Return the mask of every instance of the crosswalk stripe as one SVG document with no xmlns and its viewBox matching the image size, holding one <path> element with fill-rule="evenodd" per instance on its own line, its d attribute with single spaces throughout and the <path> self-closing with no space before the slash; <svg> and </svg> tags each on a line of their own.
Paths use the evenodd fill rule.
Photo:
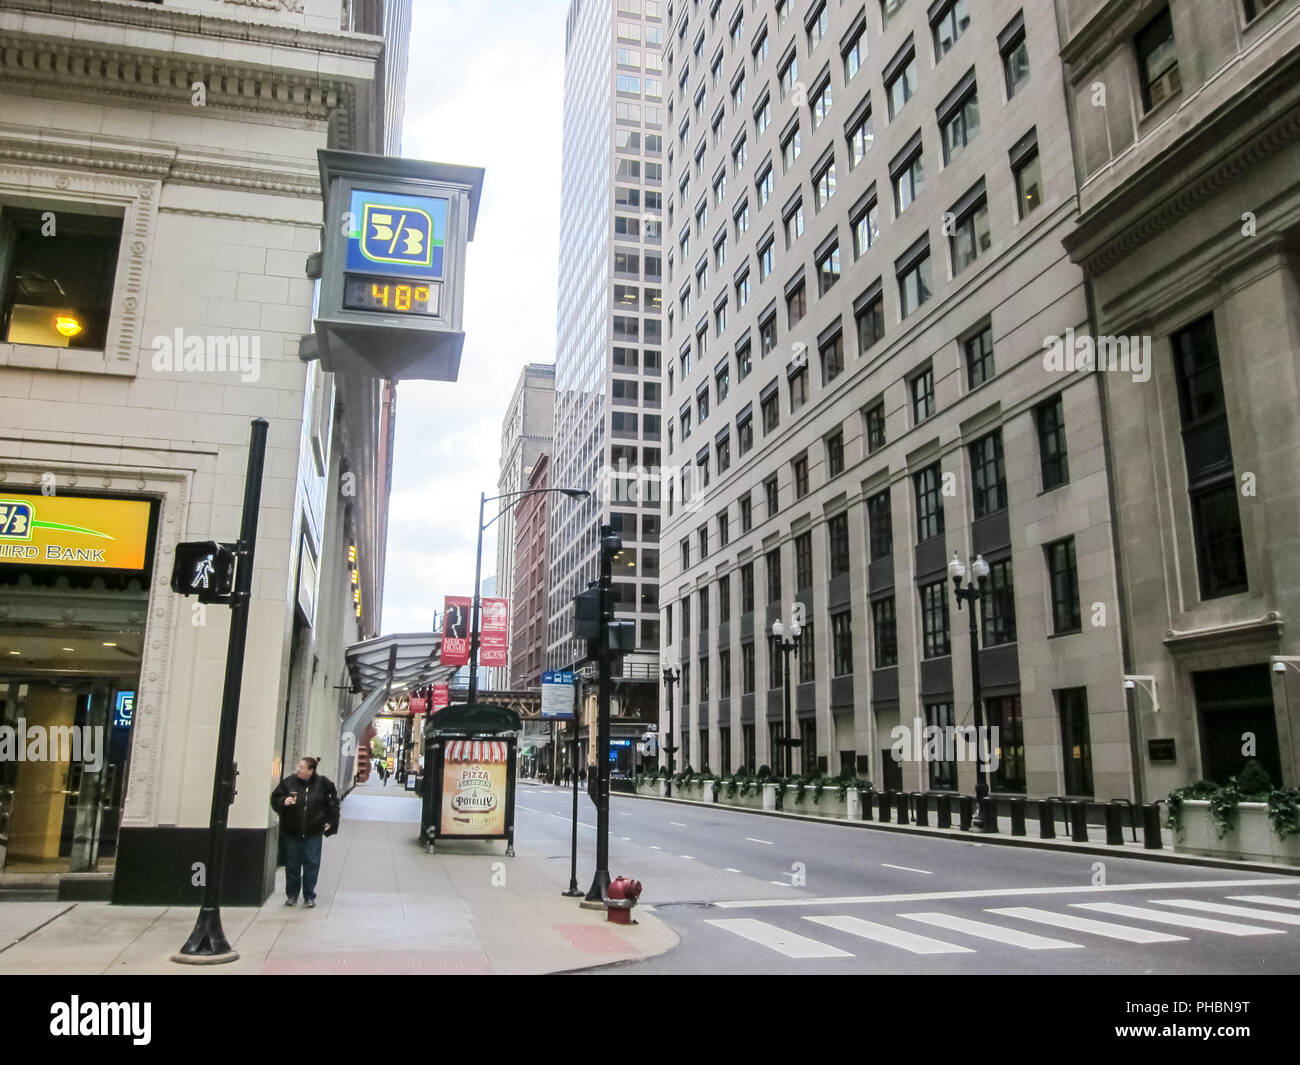
<svg viewBox="0 0 1300 1065">
<path fill-rule="evenodd" d="M 898 916 L 988 940 L 1032 950 L 1055 949 L 1080 949 L 1080 945 L 956 916 L 937 912 L 900 914 Z"/>
<path fill-rule="evenodd" d="M 1073 907 L 1124 916 L 1187 928 L 1216 932 L 1237 936 L 1276 934 L 1285 934 L 1284 930 L 1220 921 L 1187 914 L 1171 914 L 1163 911 L 1114 903 L 1072 903 Z"/>
<path fill-rule="evenodd" d="M 1300 909 L 1300 900 L 1287 899 L 1258 895 L 1247 895 L 1245 896 L 1227 896 L 1234 901 L 1240 901 L 1277 906 Z"/>
<path fill-rule="evenodd" d="M 847 957 L 854 957 L 850 953 L 824 943 L 808 938 L 756 919 L 742 918 L 738 919 L 713 919 L 703 922 L 754 942 L 791 958 L 801 959 Z"/>
<path fill-rule="evenodd" d="M 1256 907 L 1237 906 L 1197 900 L 1181 899 L 1161 899 L 1152 901 L 1159 904 L 1220 914 L 1227 916 L 1250 918 L 1291 925 L 1300 926 L 1300 914 L 1273 911 L 1269 911 Z"/>
<path fill-rule="evenodd" d="M 804 917 L 809 921 L 866 939 L 901 948 L 914 954 L 937 954 L 974 953 L 970 948 L 948 943 L 925 936 L 849 916 Z"/>
<path fill-rule="evenodd" d="M 1141 944 L 1176 941 L 1185 941 L 1186 937 L 1150 930 L 1103 922 L 1068 914 L 1059 914 L 1030 907 L 1009 907 L 986 910 L 986 912 L 1018 918 L 1059 928 L 1090 933 L 1114 939 Z"/>
</svg>

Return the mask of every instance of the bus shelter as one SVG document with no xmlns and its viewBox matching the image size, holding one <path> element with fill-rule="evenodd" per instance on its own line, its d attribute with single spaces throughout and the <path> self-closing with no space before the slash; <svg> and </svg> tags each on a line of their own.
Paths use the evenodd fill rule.
<svg viewBox="0 0 1300 1065">
<path fill-rule="evenodd" d="M 522 722 L 517 712 L 501 706 L 478 703 L 450 707 L 430 716 L 423 729 L 424 769 L 421 839 L 431 854 L 439 840 L 506 840 L 506 855 L 514 857 L 514 826 L 517 744 Z"/>
</svg>

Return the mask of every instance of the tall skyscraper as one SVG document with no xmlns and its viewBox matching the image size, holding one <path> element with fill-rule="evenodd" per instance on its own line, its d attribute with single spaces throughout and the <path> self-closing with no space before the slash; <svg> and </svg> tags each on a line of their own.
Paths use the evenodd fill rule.
<svg viewBox="0 0 1300 1065">
<path fill-rule="evenodd" d="M 572 597 L 598 576 L 598 526 L 608 522 L 621 534 L 625 548 L 614 564 L 617 616 L 637 621 L 639 652 L 626 656 L 616 698 L 621 713 L 652 704 L 657 686 L 659 525 L 658 494 L 633 471 L 660 466 L 662 222 L 664 96 L 661 51 L 666 31 L 666 5 L 655 0 L 574 0 L 567 19 L 560 258 L 556 366 L 555 441 L 551 485 L 589 489 L 595 493 L 588 502 L 576 502 L 558 496 L 552 501 L 547 668 L 562 668 L 581 656 L 584 648 L 573 637 Z"/>
<path fill-rule="evenodd" d="M 668 83 L 666 462 L 679 476 L 665 491 L 662 655 L 679 663 L 678 763 L 717 770 L 780 763 L 783 722 L 782 656 L 771 635 L 773 621 L 801 621 L 797 659 L 791 659 L 792 732 L 800 738 L 794 770 L 867 775 L 879 786 L 972 790 L 972 762 L 898 760 L 891 750 L 895 727 L 971 725 L 974 696 L 966 613 L 954 598 L 947 564 L 982 557 L 989 566 L 979 624 L 984 721 L 1000 729 L 994 791 L 1134 797 L 1129 720 L 1123 708 L 1118 606 L 1097 379 L 1047 366 L 1048 340 L 1088 328 L 1084 278 L 1061 245 L 1076 216 L 1076 190 L 1053 7 L 1006 0 L 692 3 L 669 5 Z"/>
</svg>

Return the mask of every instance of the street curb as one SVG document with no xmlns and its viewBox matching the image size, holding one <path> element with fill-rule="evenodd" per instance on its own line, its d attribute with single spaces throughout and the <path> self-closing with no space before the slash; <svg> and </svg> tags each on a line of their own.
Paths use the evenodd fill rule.
<svg viewBox="0 0 1300 1065">
<path fill-rule="evenodd" d="M 777 811 L 759 810 L 693 800 L 617 792 L 620 797 L 672 803 L 830 825 L 971 842 L 976 841 L 997 846 L 1023 847 L 1111 857 L 1123 857 L 1156 862 L 1187 864 L 1251 872 L 1300 876 L 1300 867 L 1224 859 L 1177 853 L 1171 850 L 1130 850 L 1103 844 L 1081 844 L 1068 840 L 1045 840 L 996 834 L 978 834 L 957 829 L 941 829 L 881 823 L 877 821 L 854 821 Z"/>
</svg>

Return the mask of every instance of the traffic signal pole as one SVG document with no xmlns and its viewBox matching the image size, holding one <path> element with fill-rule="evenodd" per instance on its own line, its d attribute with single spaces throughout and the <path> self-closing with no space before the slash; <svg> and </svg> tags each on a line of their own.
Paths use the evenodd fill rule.
<svg viewBox="0 0 1300 1065">
<path fill-rule="evenodd" d="M 596 777 L 597 790 L 593 797 L 597 812 L 596 867 L 592 882 L 584 902 L 602 905 L 610 883 L 609 864 L 610 707 L 612 684 L 612 662 L 613 650 L 610 646 L 610 628 L 613 621 L 612 598 L 612 558 L 621 548 L 621 542 L 608 524 L 600 527 L 600 561 L 599 582 L 600 632 L 598 662 L 598 683 Z"/>
</svg>

